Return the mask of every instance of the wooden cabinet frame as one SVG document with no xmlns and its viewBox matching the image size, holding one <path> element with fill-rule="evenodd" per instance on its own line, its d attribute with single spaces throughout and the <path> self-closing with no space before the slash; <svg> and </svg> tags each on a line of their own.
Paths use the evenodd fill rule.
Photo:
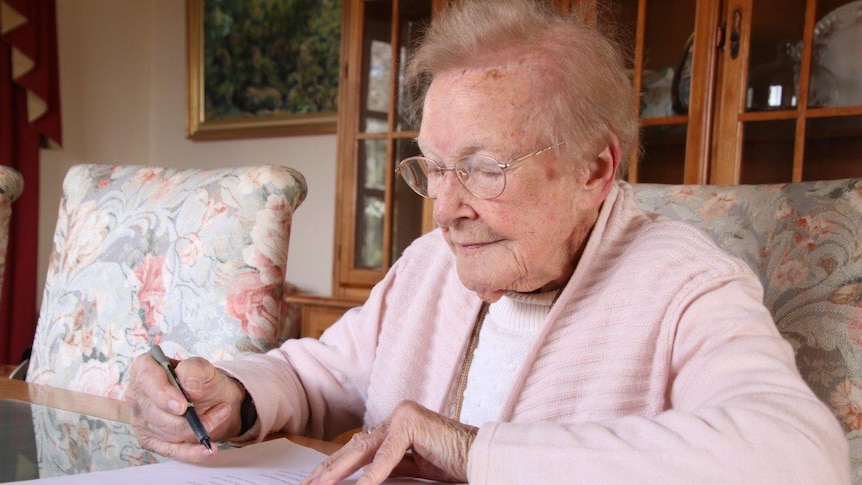
<svg viewBox="0 0 862 485">
<path fill-rule="evenodd" d="M 862 107 L 808 108 L 808 91 L 812 61 L 812 46 L 818 1 L 806 0 L 798 102 L 796 109 L 768 111 L 749 111 L 745 109 L 754 3 L 762 0 L 690 0 L 695 2 L 693 25 L 678 27 L 693 30 L 691 85 L 687 114 L 653 118 L 642 118 L 642 127 L 655 127 L 684 125 L 686 129 L 682 173 L 684 184 L 736 184 L 742 181 L 745 123 L 785 119 L 795 123 L 792 181 L 804 179 L 806 133 L 811 120 L 819 118 L 862 115 Z M 371 133 L 359 131 L 363 82 L 363 21 L 366 2 L 362 0 L 344 0 L 341 100 L 338 125 L 338 163 L 333 285 L 333 296 L 340 298 L 364 299 L 374 284 L 380 280 L 392 264 L 393 196 L 397 175 L 389 169 L 385 176 L 382 266 L 375 269 L 357 268 L 352 264 L 357 244 L 355 240 L 357 213 L 358 147 L 361 140 L 380 140 L 385 143 L 387 160 L 393 164 L 398 141 L 417 137 L 418 131 L 396 131 L 397 92 L 399 29 L 395 21 L 391 28 L 392 63 L 387 131 Z M 637 92 L 641 92 L 646 54 L 647 6 L 651 0 L 613 0 L 637 11 L 633 66 L 633 82 Z M 586 8 L 589 16 L 598 21 L 597 0 L 552 0 L 560 9 Z M 432 202 L 425 200 L 422 212 L 422 231 L 433 229 Z M 631 163 L 628 179 L 633 182 L 641 180 L 637 163 Z M 730 47 L 731 35 L 738 41 L 738 55 L 732 56 Z M 433 0 L 432 9 L 441 8 L 447 0 Z M 398 18 L 398 0 L 393 0 L 393 17 Z M 834 5 L 837 0 L 819 0 Z"/>
</svg>

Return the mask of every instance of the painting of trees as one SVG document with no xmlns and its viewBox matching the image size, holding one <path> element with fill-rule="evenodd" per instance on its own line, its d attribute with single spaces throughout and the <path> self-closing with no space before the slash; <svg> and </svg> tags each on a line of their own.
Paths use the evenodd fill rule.
<svg viewBox="0 0 862 485">
<path fill-rule="evenodd" d="M 207 120 L 226 118 L 261 117 L 329 112 L 336 112 L 339 74 L 339 61 L 341 26 L 341 0 L 205 0 L 203 12 L 203 57 L 204 113 Z"/>
</svg>

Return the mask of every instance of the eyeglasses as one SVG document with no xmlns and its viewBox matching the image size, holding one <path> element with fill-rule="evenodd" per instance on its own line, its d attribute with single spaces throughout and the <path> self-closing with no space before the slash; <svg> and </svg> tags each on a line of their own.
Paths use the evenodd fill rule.
<svg viewBox="0 0 862 485">
<path fill-rule="evenodd" d="M 446 171 L 453 171 L 462 185 L 472 194 L 481 199 L 492 199 L 497 197 L 504 191 L 506 184 L 506 178 L 505 171 L 530 158 L 538 155 L 558 146 L 560 144 L 555 144 L 517 158 L 508 163 L 504 164 L 493 158 L 487 156 L 475 154 L 462 157 L 456 160 L 452 166 L 446 166 L 439 162 L 423 156 L 416 156 L 407 158 L 401 161 L 396 169 L 396 173 L 400 174 L 408 185 L 419 195 L 426 198 L 437 199 Z"/>
</svg>

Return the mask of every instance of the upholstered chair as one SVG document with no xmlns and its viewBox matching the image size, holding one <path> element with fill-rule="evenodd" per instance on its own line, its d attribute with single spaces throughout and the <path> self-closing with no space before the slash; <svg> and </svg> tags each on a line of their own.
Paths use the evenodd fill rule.
<svg viewBox="0 0 862 485">
<path fill-rule="evenodd" d="M 7 254 L 10 223 L 12 212 L 12 204 L 20 195 L 23 189 L 23 177 L 18 171 L 10 167 L 4 166 L 0 166 L 0 288 L 2 288 L 5 271 L 6 254 Z"/>
<path fill-rule="evenodd" d="M 641 206 L 672 218 L 686 220 L 705 230 L 725 249 L 747 262 L 760 277 L 765 289 L 765 302 L 773 315 L 778 329 L 794 348 L 799 371 L 818 397 L 830 406 L 845 431 L 851 447 L 854 483 L 862 483 L 862 237 L 862 180 L 849 179 L 776 185 L 710 186 L 635 184 L 635 190 Z"/>
<path fill-rule="evenodd" d="M 307 188 L 303 175 L 292 169 L 275 165 L 202 170 L 133 166 L 77 165 L 66 175 L 30 364 L 26 381 L 117 398 L 124 396 L 131 360 L 158 343 L 169 357 L 184 358 L 195 355 L 217 360 L 232 359 L 245 353 L 266 351 L 276 345 L 281 319 L 282 297 L 293 211 L 303 202 Z"/>
</svg>

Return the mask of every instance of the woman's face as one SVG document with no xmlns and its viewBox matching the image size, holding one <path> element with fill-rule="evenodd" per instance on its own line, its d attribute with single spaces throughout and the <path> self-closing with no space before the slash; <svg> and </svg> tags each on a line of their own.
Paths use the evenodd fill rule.
<svg viewBox="0 0 862 485">
<path fill-rule="evenodd" d="M 583 190 L 590 178 L 590 162 L 578 170 L 574 161 L 557 155 L 566 152 L 566 146 L 530 158 L 506 171 L 506 188 L 498 198 L 487 200 L 478 199 L 465 189 L 451 171 L 446 174 L 434 206 L 434 218 L 456 258 L 458 274 L 463 284 L 487 301 L 495 301 L 507 291 L 525 292 L 551 289 L 563 286 L 573 271 L 585 241 L 595 221 L 604 196 L 597 197 L 592 190 Z M 505 163 L 525 154 L 544 148 L 552 142 L 547 133 L 538 133 L 531 115 L 542 92 L 539 66 L 519 64 L 485 69 L 449 71 L 434 78 L 426 97 L 418 143 L 425 156 L 450 166 L 459 157 L 472 153 L 486 155 Z"/>
</svg>

